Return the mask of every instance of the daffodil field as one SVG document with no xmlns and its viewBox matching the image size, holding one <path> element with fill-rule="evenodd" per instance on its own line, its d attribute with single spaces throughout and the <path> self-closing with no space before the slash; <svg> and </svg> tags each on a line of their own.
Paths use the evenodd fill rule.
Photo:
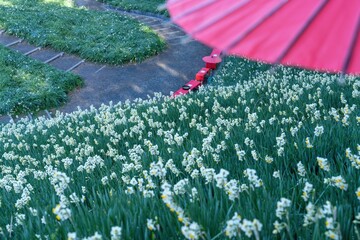
<svg viewBox="0 0 360 240">
<path fill-rule="evenodd" d="M 281 67 L 273 69 L 229 57 L 210 85 L 190 95 L 174 98 L 159 95 L 147 100 L 104 105 L 98 109 L 79 110 L 68 115 L 58 114 L 52 119 L 23 120 L 1 126 L 0 137 L 0 239 L 249 239 L 360 239 L 360 78 L 347 77 L 345 84 L 338 83 L 338 76 L 304 71 Z"/>
</svg>

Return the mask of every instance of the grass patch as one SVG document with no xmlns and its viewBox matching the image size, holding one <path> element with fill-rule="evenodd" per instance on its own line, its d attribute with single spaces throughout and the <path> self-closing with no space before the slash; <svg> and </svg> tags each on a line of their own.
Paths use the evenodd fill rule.
<svg viewBox="0 0 360 240">
<path fill-rule="evenodd" d="M 163 0 L 147 0 L 143 1 L 133 0 L 101 0 L 101 1 L 114 6 L 119 7 L 123 9 L 128 11 L 135 10 L 139 11 L 144 12 L 162 15 L 162 16 L 169 17 L 169 14 L 167 10 L 159 10 L 159 6 L 163 5 L 166 2 Z"/>
<path fill-rule="evenodd" d="M 50 47 L 57 50 L 77 55 L 87 60 L 101 63 L 114 64 L 121 64 L 129 62 L 139 62 L 162 51 L 165 47 L 165 42 L 153 30 L 133 19 L 108 12 L 89 11 L 83 9 L 67 7 L 68 3 L 59 1 L 45 2 L 31 1 L 0 1 L 0 28 L 4 29 L 9 33 L 28 40 L 31 44 Z"/>
<path fill-rule="evenodd" d="M 267 75 L 267 71 L 271 69 L 272 65 L 267 64 L 242 58 L 238 58 L 233 56 L 225 57 L 220 65 L 220 68 L 216 71 L 216 75 L 210 79 L 212 85 L 221 86 L 234 86 L 239 83 L 239 79 L 242 80 L 248 80 L 253 79 L 261 75 Z"/>
<path fill-rule="evenodd" d="M 0 47 L 0 114 L 15 114 L 31 112 L 35 112 L 43 109 L 56 107 L 61 105 L 65 102 L 67 98 L 66 94 L 75 88 L 82 85 L 82 80 L 78 77 L 70 73 L 65 73 L 57 70 L 51 67 L 31 59 L 18 53 L 11 51 L 1 46 Z"/>
<path fill-rule="evenodd" d="M 56 118 L 48 120 L 40 118 L 32 122 L 26 120 L 3 126 L 0 132 L 0 179 L 1 213 L 0 224 L 4 238 L 31 239 L 37 236 L 63 239 L 70 236 L 80 238 L 100 235 L 107 239 L 121 235 L 126 239 L 222 239 L 231 238 L 242 239 L 246 236 L 261 239 L 324 239 L 328 236 L 346 239 L 357 238 L 360 195 L 360 110 L 360 79 L 350 77 L 342 87 L 336 83 L 337 76 L 280 67 L 273 73 L 260 69 L 257 73 L 246 78 L 238 78 L 240 72 L 252 67 L 236 59 L 231 59 L 221 70 L 222 77 L 234 82 L 228 86 L 218 86 L 201 89 L 198 93 L 176 98 L 158 97 L 145 101 L 129 102 L 78 111 L 66 116 L 59 114 Z"/>
</svg>

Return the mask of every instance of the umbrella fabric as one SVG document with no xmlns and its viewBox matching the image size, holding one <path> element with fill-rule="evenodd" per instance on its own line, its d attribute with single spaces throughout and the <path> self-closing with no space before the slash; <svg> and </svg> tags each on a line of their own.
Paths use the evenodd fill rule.
<svg viewBox="0 0 360 240">
<path fill-rule="evenodd" d="M 360 74 L 360 0 L 231 0 L 168 0 L 167 7 L 173 21 L 180 26 L 192 37 L 214 48 L 221 49 L 227 53 L 271 63 L 278 63 L 311 69 L 334 72 L 343 72 L 353 74 Z"/>
</svg>

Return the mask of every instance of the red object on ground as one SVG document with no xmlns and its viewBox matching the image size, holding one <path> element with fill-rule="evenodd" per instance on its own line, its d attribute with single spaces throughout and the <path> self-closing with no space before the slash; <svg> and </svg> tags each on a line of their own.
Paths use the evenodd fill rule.
<svg viewBox="0 0 360 240">
<path fill-rule="evenodd" d="M 208 77 L 209 76 L 211 71 L 210 68 L 202 68 L 196 75 L 195 80 L 200 81 L 205 81 Z"/>
<path fill-rule="evenodd" d="M 206 64 L 206 68 L 215 69 L 216 69 L 217 66 L 222 60 L 220 56 L 221 54 L 221 50 L 217 49 L 213 49 L 210 55 L 203 58 L 203 60 Z"/>
<path fill-rule="evenodd" d="M 198 87 L 202 85 L 202 83 L 201 81 L 191 80 L 189 82 L 184 85 L 183 86 L 183 87 L 176 91 L 173 95 L 173 97 L 180 95 L 182 95 L 186 94 L 190 91 L 193 91 L 198 89 Z"/>
<path fill-rule="evenodd" d="M 217 49 L 213 49 L 210 55 L 211 56 L 216 57 L 220 57 L 221 53 L 221 50 Z"/>
<path fill-rule="evenodd" d="M 255 60 L 259 60 L 270 63 L 278 63 L 311 69 L 334 72 L 341 72 L 360 75 L 360 0 L 317 0 L 299 1 L 277 0 L 168 0 L 167 6 L 173 22 L 179 25 L 194 38 L 212 47 L 217 48 L 228 54 L 233 54 Z"/>
<path fill-rule="evenodd" d="M 207 56 L 203 57 L 203 60 L 206 64 L 206 68 L 212 69 L 216 69 L 218 63 L 220 63 L 222 61 L 220 57 L 216 56 Z"/>
</svg>

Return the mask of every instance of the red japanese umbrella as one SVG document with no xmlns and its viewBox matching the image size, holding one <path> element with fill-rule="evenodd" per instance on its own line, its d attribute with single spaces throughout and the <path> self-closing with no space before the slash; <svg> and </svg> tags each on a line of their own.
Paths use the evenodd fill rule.
<svg viewBox="0 0 360 240">
<path fill-rule="evenodd" d="M 219 0 L 169 0 L 166 4 L 173 22 L 179 25 L 192 37 L 214 48 L 218 48 L 228 54 L 232 54 L 269 63 L 277 63 L 317 70 L 355 74 L 360 74 L 360 0 Z"/>
</svg>

